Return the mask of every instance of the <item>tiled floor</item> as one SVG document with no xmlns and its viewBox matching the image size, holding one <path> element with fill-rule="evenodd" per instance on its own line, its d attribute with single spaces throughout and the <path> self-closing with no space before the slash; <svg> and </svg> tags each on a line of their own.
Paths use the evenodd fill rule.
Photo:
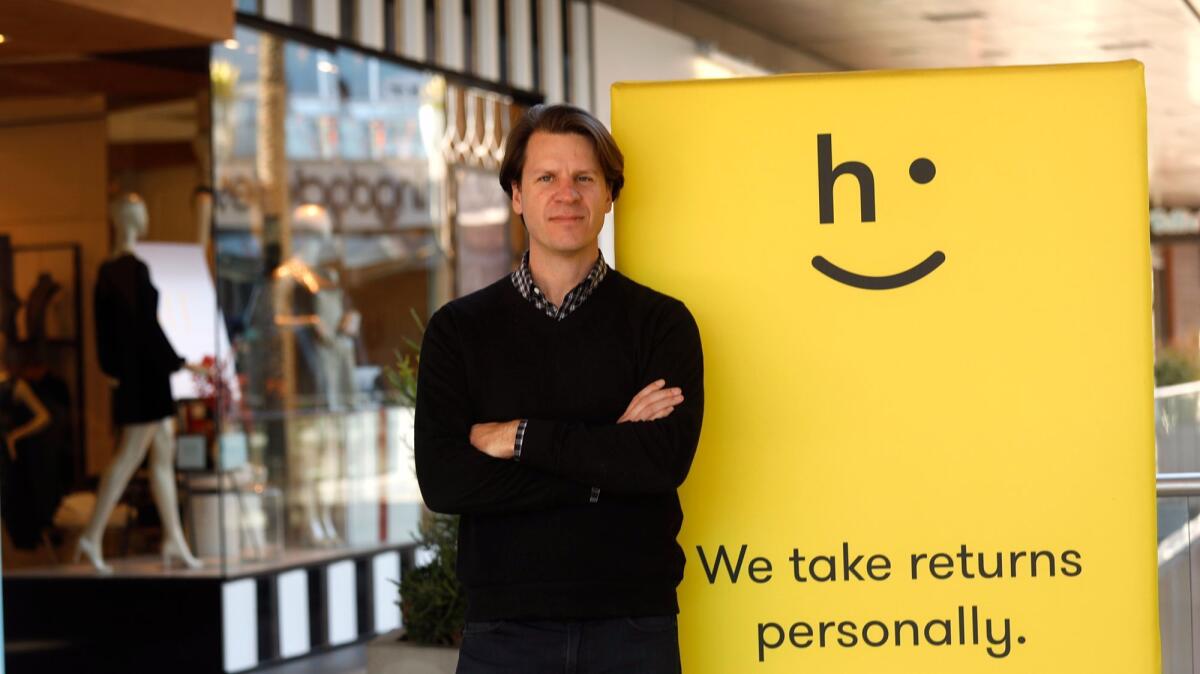
<svg viewBox="0 0 1200 674">
<path fill-rule="evenodd" d="M 357 645 L 337 649 L 325 654 L 309 657 L 293 662 L 257 670 L 255 674 L 366 674 L 366 645 Z"/>
</svg>

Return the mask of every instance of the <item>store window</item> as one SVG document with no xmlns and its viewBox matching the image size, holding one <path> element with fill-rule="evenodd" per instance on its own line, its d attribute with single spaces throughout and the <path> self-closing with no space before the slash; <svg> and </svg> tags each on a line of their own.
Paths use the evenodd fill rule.
<svg viewBox="0 0 1200 674">
<path fill-rule="evenodd" d="M 213 47 L 214 238 L 219 302 L 232 351 L 219 357 L 232 362 L 235 379 L 213 383 L 225 395 L 197 414 L 197 430 L 206 415 L 219 416 L 218 469 L 230 479 L 218 489 L 233 507 L 222 506 L 224 535 L 210 537 L 200 554 L 222 551 L 230 563 L 269 558 L 297 549 L 406 543 L 416 529 L 421 505 L 411 463 L 411 402 L 390 386 L 386 371 L 411 344 L 420 343 L 420 324 L 454 289 L 440 237 L 445 169 L 439 145 L 444 125 L 444 79 L 347 49 L 326 49 L 239 26 L 235 42 Z"/>
</svg>

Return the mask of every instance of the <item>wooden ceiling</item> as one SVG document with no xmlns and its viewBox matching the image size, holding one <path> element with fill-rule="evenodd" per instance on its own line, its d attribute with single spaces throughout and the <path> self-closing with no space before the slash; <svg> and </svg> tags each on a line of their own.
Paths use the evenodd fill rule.
<svg viewBox="0 0 1200 674">
<path fill-rule="evenodd" d="M 230 37 L 233 29 L 233 8 L 229 0 L 68 0 L 1 0 L 0 5 L 0 32 L 6 39 L 0 46 L 0 60 L 73 54 L 87 54 L 173 48 L 204 45 Z"/>
</svg>

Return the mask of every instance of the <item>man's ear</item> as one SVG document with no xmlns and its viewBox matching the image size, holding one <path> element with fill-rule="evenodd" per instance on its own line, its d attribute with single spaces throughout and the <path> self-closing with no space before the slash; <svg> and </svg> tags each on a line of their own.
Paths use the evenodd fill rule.
<svg viewBox="0 0 1200 674">
<path fill-rule="evenodd" d="M 514 212 L 519 215 L 523 215 L 522 197 L 518 183 L 514 181 L 511 183 L 512 201 L 512 207 Z"/>
</svg>

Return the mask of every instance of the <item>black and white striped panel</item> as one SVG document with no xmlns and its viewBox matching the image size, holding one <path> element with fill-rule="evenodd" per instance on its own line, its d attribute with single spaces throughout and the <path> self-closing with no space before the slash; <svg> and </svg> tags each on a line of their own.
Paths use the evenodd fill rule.
<svg viewBox="0 0 1200 674">
<path fill-rule="evenodd" d="M 591 24 L 592 0 L 234 0 L 240 11 L 373 49 L 398 54 L 406 58 L 477 76 L 484 80 L 542 94 L 547 102 L 570 102 L 591 110 L 592 102 Z"/>
<path fill-rule="evenodd" d="M 371 555 L 349 558 L 311 567 L 289 569 L 225 582 L 222 588 L 222 637 L 225 672 L 242 672 L 270 662 L 300 657 L 318 648 L 334 647 L 361 641 L 399 628 L 401 624 L 397 585 L 401 570 L 400 554 L 396 551 L 386 551 Z"/>
</svg>

